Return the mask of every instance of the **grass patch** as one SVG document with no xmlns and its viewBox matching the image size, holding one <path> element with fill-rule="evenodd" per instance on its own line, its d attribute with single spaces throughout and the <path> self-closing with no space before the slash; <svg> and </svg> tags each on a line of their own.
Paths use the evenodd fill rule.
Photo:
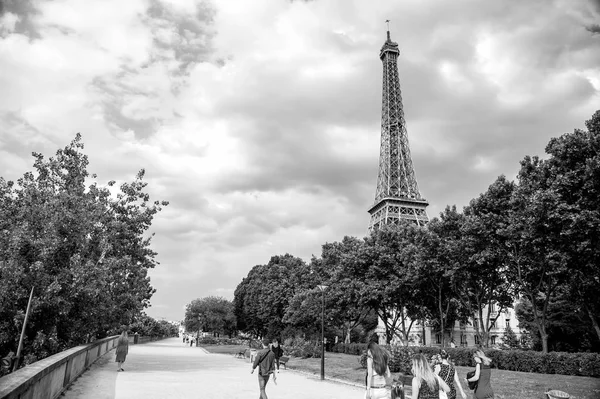
<svg viewBox="0 0 600 399">
<path fill-rule="evenodd" d="M 211 353 L 223 354 L 227 354 L 234 355 L 243 350 L 250 349 L 246 346 L 242 345 L 199 345 Z"/>
<path fill-rule="evenodd" d="M 544 392 L 551 389 L 558 389 L 569 393 L 572 399 L 600 399 L 600 379 L 590 377 L 572 376 L 553 374 L 541 374 L 492 369 L 492 376 L 491 383 L 497 399 L 526 399 L 545 398 Z M 359 356 L 327 352 L 325 358 L 325 374 L 327 378 L 339 379 L 360 385 L 365 383 L 366 370 L 359 365 Z M 287 365 L 289 369 L 294 369 L 319 375 L 321 362 L 319 358 L 291 358 Z M 207 345 L 202 347 L 212 353 L 217 353 L 233 355 L 247 348 L 247 346 L 237 345 Z M 457 371 L 462 382 L 467 372 L 474 368 L 458 366 Z M 469 398 L 473 395 L 464 382 L 463 387 Z M 399 373 L 392 373 L 395 378 Z"/>
</svg>

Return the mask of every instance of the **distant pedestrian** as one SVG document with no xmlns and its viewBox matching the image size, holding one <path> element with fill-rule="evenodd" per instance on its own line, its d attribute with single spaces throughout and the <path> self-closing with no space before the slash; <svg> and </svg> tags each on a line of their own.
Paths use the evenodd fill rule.
<svg viewBox="0 0 600 399">
<path fill-rule="evenodd" d="M 279 342 L 277 338 L 276 338 L 272 340 L 271 347 L 271 351 L 274 352 L 277 371 L 279 371 L 280 367 L 280 359 L 283 355 L 284 354 L 283 350 L 279 344 Z"/>
<path fill-rule="evenodd" d="M 463 389 L 458 376 L 454 367 L 450 362 L 448 354 L 445 350 L 442 350 L 439 355 L 441 359 L 441 363 L 437 364 L 434 368 L 434 372 L 450 387 L 450 391 L 447 394 L 447 399 L 456 399 L 457 394 L 456 389 L 458 387 L 462 397 L 464 399 L 467 397 Z"/>
<path fill-rule="evenodd" d="M 389 354 L 378 345 L 378 344 L 372 341 L 368 344 L 367 351 L 367 382 L 365 398 L 368 399 L 388 398 L 388 392 L 386 388 L 387 380 L 391 375 L 388 365 Z"/>
<path fill-rule="evenodd" d="M 450 342 L 450 347 L 452 348 L 456 348 L 456 345 L 453 337 Z"/>
<path fill-rule="evenodd" d="M 491 380 L 491 370 L 490 366 L 491 362 L 490 358 L 486 356 L 482 350 L 477 350 L 473 355 L 476 365 L 475 376 L 466 379 L 467 383 L 478 381 L 477 387 L 474 392 L 474 399 L 485 399 L 494 398 L 494 393 L 491 387 L 490 378 Z"/>
<path fill-rule="evenodd" d="M 258 378 L 260 394 L 259 399 L 268 399 L 266 392 L 266 386 L 271 374 L 273 374 L 273 380 L 276 385 L 276 377 L 275 368 L 275 355 L 269 347 L 269 339 L 263 339 L 262 344 L 264 348 L 258 352 L 253 363 L 251 373 L 253 373 L 256 368 L 259 367 Z"/>
<path fill-rule="evenodd" d="M 128 344 L 129 344 L 127 331 L 123 330 L 117 342 L 116 354 L 116 358 L 115 360 L 118 364 L 118 371 L 124 371 L 122 365 L 125 361 L 126 357 L 128 353 Z"/>
<path fill-rule="evenodd" d="M 417 354 L 412 357 L 412 372 L 413 376 L 412 383 L 412 399 L 438 399 L 440 396 L 440 391 L 444 391 L 447 394 L 450 390 L 447 384 L 438 376 L 432 370 L 427 360 L 423 354 Z"/>
</svg>

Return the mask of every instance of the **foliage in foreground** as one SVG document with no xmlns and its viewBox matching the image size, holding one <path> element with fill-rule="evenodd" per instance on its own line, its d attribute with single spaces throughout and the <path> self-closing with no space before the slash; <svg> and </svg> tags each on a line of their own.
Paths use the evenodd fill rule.
<svg viewBox="0 0 600 399">
<path fill-rule="evenodd" d="M 155 216 L 167 202 L 151 201 L 145 191 L 144 170 L 140 171 L 133 182 L 121 184 L 115 198 L 109 189 L 115 185 L 114 181 L 108 182 L 108 187 L 101 187 L 94 180 L 97 175 L 89 175 L 87 170 L 88 158 L 82 152 L 84 146 L 78 133 L 76 138 L 66 147 L 47 160 L 39 153 L 34 153 L 34 171 L 25 173 L 16 183 L 0 178 L 0 355 L 5 356 L 9 351 L 16 352 L 30 292 L 33 287 L 33 299 L 24 341 L 25 364 L 91 340 L 104 337 L 132 324 L 147 306 L 154 291 L 148 276 L 148 270 L 157 264 L 147 233 Z"/>
</svg>

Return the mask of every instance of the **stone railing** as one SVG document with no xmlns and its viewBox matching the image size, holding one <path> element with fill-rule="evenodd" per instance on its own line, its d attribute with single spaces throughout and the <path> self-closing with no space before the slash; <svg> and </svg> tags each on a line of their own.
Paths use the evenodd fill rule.
<svg viewBox="0 0 600 399">
<path fill-rule="evenodd" d="M 12 373 L 0 378 L 0 399 L 19 399 L 23 398 L 46 399 L 56 399 L 77 378 L 99 358 L 117 346 L 119 335 L 102 339 L 61 352 L 31 364 Z M 167 336 L 143 336 L 132 333 L 129 337 L 129 344 L 142 344 L 167 338 Z"/>
<path fill-rule="evenodd" d="M 34 398 L 38 399 L 55 399 L 79 376 L 100 357 L 116 347 L 119 335 L 102 339 L 61 352 L 33 363 L 10 374 L 0 378 L 0 399 Z"/>
<path fill-rule="evenodd" d="M 0 399 L 19 399 L 23 398 L 46 399 L 56 399 L 77 378 L 99 358 L 117 346 L 119 335 L 102 339 L 61 352 L 38 361 L 0 378 Z M 167 338 L 167 336 L 143 336 L 136 334 L 129 334 L 129 344 L 142 344 Z"/>
</svg>

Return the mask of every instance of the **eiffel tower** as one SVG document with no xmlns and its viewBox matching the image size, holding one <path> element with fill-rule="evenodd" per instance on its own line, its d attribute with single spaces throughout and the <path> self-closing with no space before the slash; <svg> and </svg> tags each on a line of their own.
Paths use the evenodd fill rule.
<svg viewBox="0 0 600 399">
<path fill-rule="evenodd" d="M 380 58 L 383 64 L 383 83 L 380 156 L 377 185 L 374 205 L 368 211 L 371 216 L 369 227 L 370 231 L 386 224 L 397 224 L 402 220 L 407 220 L 420 225 L 425 225 L 429 220 L 426 209 L 429 204 L 421 195 L 419 191 L 411 157 L 402 102 L 397 61 L 399 54 L 398 44 L 391 41 L 388 26 L 387 39 L 380 51 Z"/>
</svg>

